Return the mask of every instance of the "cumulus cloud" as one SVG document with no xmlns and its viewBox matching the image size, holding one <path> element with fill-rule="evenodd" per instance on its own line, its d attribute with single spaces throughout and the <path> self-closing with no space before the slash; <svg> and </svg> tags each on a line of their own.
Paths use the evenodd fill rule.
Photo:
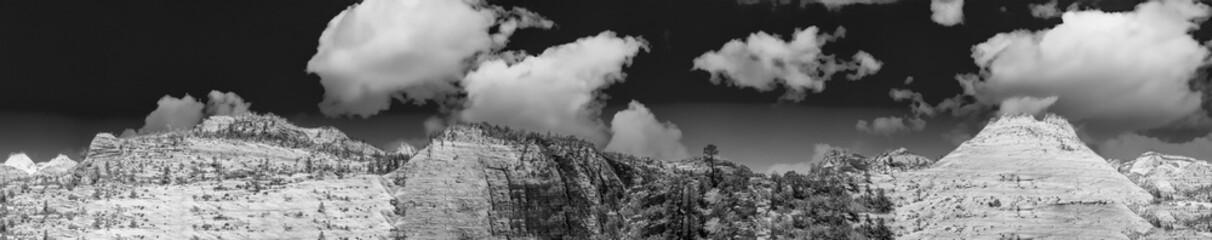
<svg viewBox="0 0 1212 240">
<path fill-rule="evenodd" d="M 239 96 L 231 91 L 226 93 L 212 90 L 208 95 L 209 100 L 205 104 L 187 94 L 181 98 L 177 98 L 167 95 L 161 98 L 157 103 L 158 107 L 145 118 L 145 125 L 137 132 L 132 129 L 125 129 L 121 137 L 132 137 L 140 133 L 147 133 L 180 130 L 191 129 L 207 117 L 218 115 L 237 115 L 250 112 L 251 103 L 247 103 Z"/>
<path fill-rule="evenodd" d="M 368 117 L 388 108 L 393 98 L 419 103 L 457 92 L 456 84 L 476 58 L 503 47 L 508 38 L 516 29 L 530 27 L 550 28 L 554 23 L 521 8 L 508 11 L 476 1 L 452 0 L 366 0 L 347 9 L 332 19 L 321 35 L 317 52 L 308 63 L 307 71 L 319 75 L 325 91 L 324 100 L 319 105 L 322 112 L 327 116 L 354 115 Z M 497 34 L 489 33 L 494 26 L 498 29 Z"/>
<path fill-rule="evenodd" d="M 770 166 L 766 173 L 775 173 L 779 174 L 792 171 L 803 174 L 804 173 L 808 173 L 816 163 L 821 162 L 830 151 L 841 150 L 841 148 L 826 144 L 817 143 L 814 147 L 814 151 L 809 161 L 796 163 L 780 163 Z"/>
<path fill-rule="evenodd" d="M 796 31 L 790 41 L 784 41 L 779 36 L 760 32 L 752 34 L 743 41 L 739 39 L 730 41 L 717 51 L 710 51 L 695 59 L 693 69 L 711 72 L 711 82 L 718 84 L 725 81 L 730 85 L 745 88 L 751 88 L 761 91 L 771 91 L 781 85 L 787 89 L 784 99 L 802 100 L 807 91 L 819 92 L 825 89 L 825 81 L 829 80 L 837 73 L 847 71 L 854 73 L 848 76 L 853 80 L 878 72 L 882 64 L 868 53 L 860 51 L 850 61 L 839 60 L 832 55 L 822 53 L 821 48 L 825 43 L 844 36 L 844 28 L 839 28 L 835 34 L 818 34 L 818 28 L 811 27 Z"/>
<path fill-rule="evenodd" d="M 799 7 L 804 7 L 813 4 L 820 4 L 832 10 L 837 10 L 848 5 L 863 4 L 884 4 L 897 2 L 899 0 L 797 0 L 737 0 L 738 4 L 749 5 L 762 3 L 763 4 L 771 4 L 776 6 L 798 4 Z"/>
<path fill-rule="evenodd" d="M 252 103 L 246 103 L 243 98 L 242 98 L 233 92 L 224 93 L 219 91 L 213 90 L 208 95 L 208 100 L 206 108 L 206 114 L 211 116 L 218 115 L 238 115 L 248 113 Z"/>
<path fill-rule="evenodd" d="M 963 8 L 964 0 L 932 0 L 931 3 L 932 16 L 931 17 L 933 21 L 944 26 L 954 26 L 963 22 Z"/>
<path fill-rule="evenodd" d="M 624 80 L 623 69 L 639 51 L 647 49 L 647 44 L 642 38 L 618 37 L 612 32 L 604 32 L 598 35 L 579 39 L 575 42 L 549 48 L 537 56 L 528 56 L 516 61 L 500 59 L 483 62 L 475 71 L 468 73 L 462 83 L 468 96 L 463 108 L 456 113 L 459 120 L 474 122 L 488 122 L 533 131 L 545 131 L 576 136 L 602 145 L 608 140 L 606 127 L 598 117 L 602 106 L 600 90 L 610 85 Z"/>
<path fill-rule="evenodd" d="M 918 118 L 905 119 L 900 117 L 879 117 L 869 122 L 866 120 L 859 120 L 856 124 L 856 130 L 865 133 L 875 135 L 890 136 L 901 132 L 914 131 L 920 131 L 924 129 L 926 124 L 925 120 Z"/>
<path fill-rule="evenodd" d="M 1098 150 L 1105 158 L 1128 159 L 1134 159 L 1147 151 L 1152 151 L 1167 154 L 1187 156 L 1203 160 L 1212 160 L 1212 135 L 1196 138 L 1188 142 L 1174 143 L 1167 142 L 1156 138 L 1144 136 L 1133 133 L 1128 133 L 1109 140 L 1099 145 Z"/>
<path fill-rule="evenodd" d="M 1051 106 L 1051 111 L 1105 132 L 1113 133 L 1153 128 L 1172 122 L 1193 112 L 1200 106 L 1201 94 L 1188 88 L 1188 81 L 1207 58 L 1209 51 L 1187 33 L 1208 16 L 1208 7 L 1188 0 L 1168 0 L 1142 3 L 1133 12 L 1109 13 L 1097 11 L 1067 12 L 1062 15 L 1063 23 L 1051 29 L 1034 32 L 1022 30 L 999 34 L 973 48 L 973 59 L 982 69 L 983 81 L 974 82 L 970 87 L 979 101 L 991 105 L 1017 96 L 1056 96 L 1060 99 Z"/>
<path fill-rule="evenodd" d="M 613 135 L 605 150 L 619 152 L 639 156 L 665 160 L 671 160 L 684 159 L 690 156 L 685 146 L 681 141 L 682 133 L 678 127 L 670 122 L 660 123 L 653 113 L 639 102 L 632 101 L 627 109 L 615 114 L 611 123 L 611 131 Z"/>
<path fill-rule="evenodd" d="M 156 132 L 178 130 L 191 128 L 198 124 L 203 118 L 203 110 L 205 105 L 186 93 L 185 97 L 177 98 L 166 95 L 157 102 L 158 107 L 145 118 L 145 125 L 139 130 L 142 132 Z"/>
<path fill-rule="evenodd" d="M 1017 97 L 1004 99 L 999 108 L 998 114 L 1003 116 L 1008 115 L 1037 115 L 1042 113 L 1050 107 L 1057 101 L 1058 97 L 1054 96 L 1039 98 L 1027 96 Z"/>
<path fill-rule="evenodd" d="M 870 54 L 864 51 L 858 51 L 853 58 L 856 64 L 853 68 L 855 72 L 847 75 L 847 79 L 852 80 L 858 80 L 876 73 L 883 67 L 883 63 Z"/>
<path fill-rule="evenodd" d="M 1058 0 L 1052 0 L 1047 3 L 1041 4 L 1030 4 L 1029 6 L 1032 16 L 1043 19 L 1053 18 L 1061 16 L 1064 11 L 1058 8 Z"/>
<path fill-rule="evenodd" d="M 892 89 L 889 93 L 890 97 L 896 102 L 906 101 L 910 101 L 910 111 L 917 117 L 934 117 L 941 114 L 949 114 L 954 117 L 965 116 L 981 112 L 991 106 L 974 101 L 970 93 L 962 93 L 952 97 L 944 99 L 937 104 L 933 105 L 926 102 L 922 94 L 908 89 Z M 963 78 L 956 78 L 961 80 L 962 85 L 964 81 Z"/>
</svg>

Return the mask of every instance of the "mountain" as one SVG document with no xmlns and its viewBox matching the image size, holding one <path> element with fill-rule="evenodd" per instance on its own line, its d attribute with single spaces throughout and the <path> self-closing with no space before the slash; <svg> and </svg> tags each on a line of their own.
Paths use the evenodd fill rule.
<svg viewBox="0 0 1212 240">
<path fill-rule="evenodd" d="M 36 164 L 36 169 L 37 174 L 47 174 L 51 175 L 64 174 L 69 172 L 73 168 L 77 165 L 77 162 L 64 155 L 61 154 L 49 161 Z"/>
<path fill-rule="evenodd" d="M 395 208 L 390 204 L 392 197 L 381 176 L 370 171 L 406 156 L 392 156 L 330 128 L 300 128 L 272 115 L 212 116 L 194 129 L 120 138 L 107 133 L 98 134 L 91 143 L 85 159 L 73 167 L 69 159 L 62 158 L 43 164 L 41 170 L 51 172 L 68 169 L 66 175 L 41 175 L 3 183 L 4 192 L 8 194 L 4 206 L 6 224 L 0 234 L 21 239 L 48 238 L 61 239 L 116 239 L 120 238 L 203 239 L 231 239 L 316 238 L 321 235 L 330 238 L 371 239 L 391 236 Z"/>
<path fill-rule="evenodd" d="M 886 172 L 916 170 L 929 167 L 936 162 L 935 160 L 915 154 L 904 148 L 899 148 L 894 150 L 881 154 L 873 158 L 875 165 L 880 166 L 881 170 Z"/>
<path fill-rule="evenodd" d="M 1205 161 L 1187 157 L 1152 152 L 1148 152 L 1133 160 L 1123 162 L 1119 169 L 1138 185 L 1151 193 L 1155 198 L 1153 203 L 1137 212 L 1160 229 L 1146 236 L 1149 239 L 1212 239 L 1212 165 Z"/>
<path fill-rule="evenodd" d="M 1071 125 L 1064 119 L 1055 115 L 1047 115 L 1042 120 L 1027 116 L 1006 116 L 994 119 L 975 136 L 928 168 L 895 174 L 881 185 L 892 187 L 898 206 L 895 211 L 897 230 L 902 239 L 970 239 L 974 238 L 1025 239 L 1130 239 L 1150 231 L 1154 226 L 1133 212 L 1152 202 L 1153 196 L 1135 184 L 1081 142 Z"/>
<path fill-rule="evenodd" d="M 762 174 L 715 155 L 663 161 L 598 150 L 595 145 L 573 137 L 525 132 L 481 123 L 455 124 L 433 137 L 424 149 L 383 151 L 331 128 L 302 128 L 274 115 L 212 116 L 192 129 L 121 138 L 103 132 L 94 138 L 84 159 L 78 163 L 62 156 L 40 165 L 14 155 L 0 171 L 0 239 L 351 239 L 896 239 L 1206 239 L 1212 235 L 1212 186 L 1208 162 L 1150 152 L 1133 161 L 1104 160 L 1083 144 L 1067 121 L 1059 117 L 1010 116 L 994 119 L 975 137 L 937 161 L 898 148 L 869 158 L 840 148 L 826 153 L 807 173 Z"/>
<path fill-rule="evenodd" d="M 401 168 L 387 176 L 397 182 L 396 198 L 403 214 L 394 225 L 407 239 L 439 239 L 536 238 L 545 239 L 563 237 L 583 239 L 603 235 L 603 225 L 611 221 L 618 221 L 617 212 L 626 187 L 604 157 L 590 143 L 567 137 L 549 137 L 486 125 L 456 125 L 448 128 Z"/>
<path fill-rule="evenodd" d="M 415 155 L 418 150 L 413 146 L 409 144 L 406 142 L 400 142 L 395 148 L 392 152 L 397 154 L 408 155 L 410 156 Z"/>
<path fill-rule="evenodd" d="M 24 153 L 19 153 L 15 154 L 11 154 L 5 162 L 4 165 L 20 171 L 25 172 L 25 174 L 33 174 L 37 171 L 37 167 L 33 161 Z"/>
</svg>

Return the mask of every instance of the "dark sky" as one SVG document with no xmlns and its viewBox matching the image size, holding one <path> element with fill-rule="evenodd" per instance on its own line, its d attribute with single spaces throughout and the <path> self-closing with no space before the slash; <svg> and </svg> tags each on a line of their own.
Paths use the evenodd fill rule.
<svg viewBox="0 0 1212 240">
<path fill-rule="evenodd" d="M 854 120 L 907 113 L 907 104 L 892 102 L 887 89 L 900 87 L 922 92 L 932 104 L 962 91 L 952 76 L 978 71 L 971 58 L 971 47 L 1002 31 L 1045 29 L 1061 20 L 1032 18 L 1024 1 L 966 1 L 964 24 L 948 28 L 931 21 L 930 1 L 908 0 L 890 4 L 853 5 L 831 11 L 820 5 L 739 5 L 733 0 L 510 0 L 489 2 L 495 5 L 525 7 L 554 21 L 558 27 L 548 30 L 523 30 L 513 36 L 507 48 L 533 52 L 608 30 L 631 36 L 642 36 L 650 43 L 652 51 L 640 54 L 626 71 L 627 81 L 604 90 L 610 97 L 605 117 L 634 99 L 651 106 L 658 117 L 682 125 L 692 152 L 706 143 L 727 141 L 724 136 L 701 132 L 721 128 L 750 131 L 740 122 L 710 116 L 736 115 L 726 110 L 756 111 L 747 116 L 757 121 L 748 125 L 771 125 L 769 118 L 788 117 L 775 124 L 807 126 L 791 134 L 818 136 L 808 140 L 774 139 L 793 149 L 770 155 L 770 160 L 753 160 L 757 166 L 792 161 L 817 142 L 858 148 L 867 153 L 876 153 L 916 138 L 935 143 L 918 147 L 929 156 L 947 152 L 951 144 L 937 135 L 954 125 L 947 121 L 933 122 L 927 131 L 893 140 L 874 136 L 852 136 Z M 253 111 L 280 114 L 307 126 L 335 125 L 352 135 L 380 145 L 393 140 L 419 138 L 423 118 L 438 113 L 434 104 L 420 106 L 396 103 L 388 112 L 367 120 L 322 118 L 317 107 L 324 93 L 317 76 L 303 72 L 316 49 L 318 37 L 332 17 L 357 1 L 345 0 L 174 1 L 152 0 L 82 1 L 0 0 L 0 102 L 0 152 L 28 151 L 39 162 L 58 152 L 78 152 L 97 131 L 115 132 L 142 125 L 143 117 L 156 108 L 156 100 L 167 94 L 202 96 L 212 90 L 233 91 L 252 103 Z M 825 52 L 847 57 L 862 49 L 885 63 L 878 74 L 858 81 L 830 80 L 824 92 L 807 96 L 802 102 L 779 102 L 783 91 L 764 92 L 711 84 L 705 71 L 691 71 L 693 59 L 728 42 L 761 30 L 788 38 L 795 30 L 815 25 L 830 33 L 839 26 L 847 28 L 845 37 L 824 47 Z M 828 109 L 829 118 L 841 118 L 831 125 L 812 121 L 819 118 L 762 110 L 778 105 L 793 108 Z M 1096 1 L 1083 4 L 1107 10 L 1130 10 L 1138 1 Z M 814 129 L 848 128 L 817 135 Z M 1200 41 L 1208 41 L 1208 28 L 1196 35 Z M 759 129 L 750 134 L 770 134 L 778 129 Z M 850 136 L 843 142 L 828 142 L 829 137 Z M 916 78 L 910 86 L 902 85 L 905 77 Z M 754 152 L 744 157 L 768 157 Z"/>
</svg>

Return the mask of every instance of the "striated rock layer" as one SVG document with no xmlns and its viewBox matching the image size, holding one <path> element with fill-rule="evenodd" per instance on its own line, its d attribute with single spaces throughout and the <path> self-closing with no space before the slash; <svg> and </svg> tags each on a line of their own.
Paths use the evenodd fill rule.
<svg viewBox="0 0 1212 240">
<path fill-rule="evenodd" d="M 1030 116 L 1011 116 L 994 119 L 974 138 L 964 143 L 929 168 L 896 174 L 885 184 L 894 186 L 899 206 L 896 210 L 896 218 L 902 239 L 997 239 L 1012 238 L 1035 239 L 1129 239 L 1149 231 L 1153 226 L 1133 211 L 1154 199 L 1150 194 L 1116 171 L 1112 166 L 1082 143 L 1069 123 L 1058 116 L 1048 115 L 1042 121 Z"/>
<path fill-rule="evenodd" d="M 66 157 L 38 165 L 38 174 L 13 179 L 0 185 L 6 195 L 0 203 L 0 222 L 7 222 L 0 234 L 17 239 L 313 239 L 323 236 L 330 239 L 374 239 L 390 237 L 394 215 L 390 192 L 382 177 L 368 170 L 393 157 L 365 144 L 348 138 L 332 129 L 311 129 L 297 127 L 276 116 L 243 115 L 234 117 L 218 116 L 210 118 L 194 129 L 121 138 L 106 133 L 98 134 L 91 143 L 86 158 L 77 165 Z"/>
<path fill-rule="evenodd" d="M 625 187 L 605 158 L 598 153 L 591 144 L 576 139 L 543 137 L 484 125 L 462 125 L 449 128 L 403 167 L 390 175 L 397 180 L 397 205 L 404 214 L 396 224 L 399 232 L 409 239 L 445 239 L 468 238 L 474 239 L 563 238 L 583 239 L 603 234 L 602 223 L 618 217 L 611 214 L 617 209 Z"/>
</svg>

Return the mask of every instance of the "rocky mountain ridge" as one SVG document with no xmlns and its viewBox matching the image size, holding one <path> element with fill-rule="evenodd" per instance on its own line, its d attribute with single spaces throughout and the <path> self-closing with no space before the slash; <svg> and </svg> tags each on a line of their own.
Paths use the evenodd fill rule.
<svg viewBox="0 0 1212 240">
<path fill-rule="evenodd" d="M 938 161 L 899 148 L 870 158 L 840 149 L 828 152 L 810 173 L 762 174 L 714 155 L 666 162 L 597 150 L 593 144 L 571 137 L 523 132 L 486 124 L 452 125 L 420 150 L 383 151 L 329 128 L 301 128 L 273 115 L 212 116 L 193 129 L 121 138 L 103 132 L 95 137 L 85 159 L 77 165 L 65 158 L 34 165 L 37 175 L 0 165 L 0 236 L 15 239 L 551 239 L 982 239 L 1199 239 L 1209 236 L 1208 163 L 1199 160 L 1153 153 L 1115 165 L 1088 150 L 1064 118 L 1017 116 L 994 119 L 981 133 Z"/>
</svg>

